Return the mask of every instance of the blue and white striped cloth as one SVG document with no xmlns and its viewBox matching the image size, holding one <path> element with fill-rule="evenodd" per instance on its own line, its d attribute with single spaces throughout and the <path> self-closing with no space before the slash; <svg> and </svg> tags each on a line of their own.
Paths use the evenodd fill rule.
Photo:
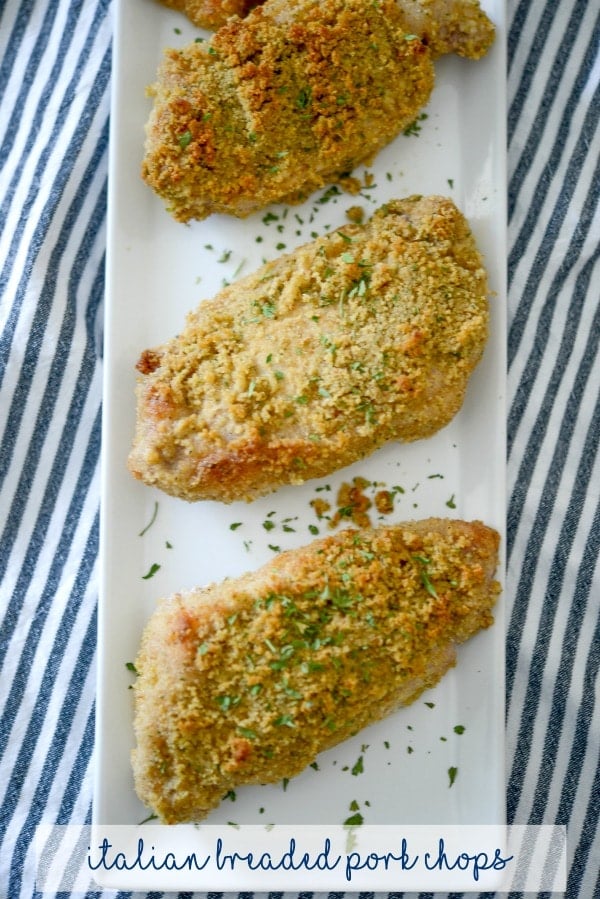
<svg viewBox="0 0 600 899">
<path fill-rule="evenodd" d="M 39 822 L 84 823 L 91 818 L 94 719 L 102 341 L 111 38 L 111 0 L 1 0 L 0 5 L 0 530 L 0 898 L 27 899 L 36 895 L 33 835 Z M 509 0 L 509 408 L 507 708 L 507 803 L 510 822 L 566 824 L 569 848 L 568 899 L 600 897 L 600 711 L 599 707 L 600 619 L 600 265 L 600 133 L 600 7 L 597 0 Z"/>
</svg>

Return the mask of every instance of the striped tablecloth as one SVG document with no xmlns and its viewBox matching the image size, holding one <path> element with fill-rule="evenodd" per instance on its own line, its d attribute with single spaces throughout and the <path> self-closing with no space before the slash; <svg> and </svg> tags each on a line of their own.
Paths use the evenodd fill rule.
<svg viewBox="0 0 600 899">
<path fill-rule="evenodd" d="M 23 899 L 36 895 L 32 837 L 39 822 L 78 823 L 90 821 L 93 765 L 103 307 L 111 39 L 111 0 L 1 0 L 0 5 L 0 285 L 0 605 L 2 616 L 0 646 L 0 897 Z M 600 360 L 600 300 L 599 57 L 600 9 L 597 1 L 510 0 L 508 10 L 509 258 L 509 340 L 507 660 L 507 805 L 510 822 L 566 824 L 569 844 L 568 899 L 600 897 L 600 716 L 597 709 L 600 650 Z"/>
</svg>

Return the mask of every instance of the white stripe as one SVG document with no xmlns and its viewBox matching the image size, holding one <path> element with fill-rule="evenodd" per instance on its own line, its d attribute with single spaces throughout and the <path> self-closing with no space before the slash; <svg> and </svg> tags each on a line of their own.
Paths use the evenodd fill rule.
<svg viewBox="0 0 600 899">
<path fill-rule="evenodd" d="M 540 406 L 557 360 L 565 327 L 572 322 L 571 304 L 574 299 L 577 278 L 592 249 L 591 242 L 600 225 L 600 208 L 590 229 L 586 253 L 584 249 L 556 297 L 555 306 L 550 322 L 549 338 L 519 426 L 514 438 L 512 450 L 512 462 L 508 475 L 508 482 L 511 493 L 517 485 L 520 461 L 526 456 L 532 428 L 540 411 Z M 591 331 L 595 310 L 590 303 L 584 303 L 570 359 L 567 364 L 559 386 L 551 419 L 548 423 L 546 446 L 539 455 L 548 458 L 552 451 L 552 443 L 557 435 L 568 399 L 579 369 Z M 523 349 L 513 366 L 509 375 L 509 390 L 511 395 L 515 397 L 527 364 L 540 348 L 537 336 L 542 310 L 540 303 L 546 299 L 548 285 L 563 261 L 563 255 L 558 253 L 553 255 L 541 288 L 540 302 L 532 310 L 522 341 Z M 594 271 L 598 271 L 598 261 L 591 275 L 591 284 L 594 284 Z M 558 244 L 564 250 L 564 243 L 561 239 Z"/>
<path fill-rule="evenodd" d="M 570 132 L 564 145 L 563 158 L 570 156 L 586 111 L 586 98 L 577 98 L 576 108 L 572 109 L 570 98 L 586 48 L 589 43 L 595 17 L 592 4 L 588 7 L 585 17 L 564 71 L 549 112 L 545 108 L 549 101 L 550 72 L 555 57 L 560 58 L 563 37 L 559 25 L 560 17 L 553 23 L 552 34 L 548 41 L 546 52 L 554 57 L 548 59 L 548 64 L 537 68 L 516 128 L 511 141 L 511 169 L 515 171 L 528 140 L 532 128 L 538 126 L 537 117 L 548 114 L 537 143 L 532 148 L 533 156 L 529 171 L 516 197 L 524 196 L 525 212 L 529 204 L 529 198 L 534 198 L 540 174 L 552 179 L 552 185 L 558 193 L 560 181 L 556 184 L 555 172 L 544 172 L 544 166 L 559 132 L 559 125 L 566 111 L 572 124 Z M 516 96 L 517 86 L 511 80 L 510 97 Z M 554 47 L 558 49 L 554 55 Z"/>
<path fill-rule="evenodd" d="M 65 788 L 71 775 L 74 759 L 70 757 L 68 746 L 79 747 L 84 735 L 89 711 L 86 700 L 94 691 L 95 666 L 91 665 L 87 674 L 82 695 L 69 735 L 67 747 L 56 771 L 46 806 L 50 814 L 44 814 L 43 809 L 39 809 L 41 821 L 47 821 L 55 815 L 61 804 Z M 21 899 L 29 899 L 35 892 L 36 859 L 34 851 L 34 841 L 28 847 L 27 860 L 21 873 L 22 879 L 20 893 Z M 80 800 L 73 810 L 72 821 L 79 823 L 85 822 L 88 811 L 93 763 L 93 754 L 87 766 L 84 784 L 89 788 L 80 792 Z M 32 806 L 29 800 L 20 803 L 11 821 L 10 830 L 14 839 L 22 830 L 26 823 L 27 813 Z M 32 782 L 32 796 L 39 779 L 44 761 L 38 745 L 33 757 L 28 779 Z M 7 853 L 0 853 L 0 882 L 8 883 L 8 874 L 3 872 L 3 858 L 8 870 L 11 856 Z M 89 590 L 89 596 L 84 603 L 88 612 L 93 608 L 93 590 Z M 81 801 L 87 792 L 87 806 Z"/>
<path fill-rule="evenodd" d="M 581 629 L 575 653 L 571 683 L 566 698 L 565 715 L 554 770 L 554 775 L 548 791 L 547 820 L 557 820 L 563 786 L 563 779 L 569 765 L 569 756 L 573 749 L 574 732 L 577 716 L 584 700 L 588 702 L 595 697 L 583 694 L 585 669 L 590 651 L 597 617 L 594 600 L 600 594 L 600 573 L 596 564 L 594 575 L 594 584 L 586 601 L 586 608 L 581 620 Z M 575 584 L 577 567 L 583 553 L 586 537 L 594 516 L 593 502 L 589 500 L 582 515 L 574 545 L 563 591 L 560 600 L 566 606 L 569 601 L 569 594 Z M 588 785 L 592 782 L 594 769 L 598 762 L 597 748 L 600 743 L 600 729 L 597 715 L 589 734 L 588 743 L 581 766 L 580 781 Z M 581 818 L 590 797 L 582 801 Z M 600 460 L 596 465 L 596 484 L 600 473 Z M 561 645 L 555 647 L 557 662 L 560 657 Z M 579 597 L 578 601 L 583 604 L 583 597 Z M 587 766 L 587 778 L 583 769 Z M 555 670 L 560 670 L 558 663 Z"/>
<path fill-rule="evenodd" d="M 19 96 L 23 86 L 31 77 L 31 66 L 36 66 L 35 77 L 27 92 L 24 105 L 13 110 L 21 117 L 21 128 L 16 132 L 13 147 L 6 160 L 5 172 L 0 176 L 0 195 L 3 195 L 14 172 L 25 155 L 25 147 L 31 136 L 32 124 L 39 122 L 41 127 L 37 140 L 42 150 L 51 132 L 68 78 L 60 77 L 49 102 L 41 103 L 41 96 L 47 89 L 53 68 L 56 64 L 57 48 L 63 34 L 71 34 L 71 41 L 65 60 L 62 72 L 73 72 L 83 41 L 66 25 L 69 9 L 68 4 L 60 5 L 41 55 L 35 58 L 35 45 L 38 41 L 38 31 L 31 22 L 23 36 L 23 41 L 16 56 L 16 60 L 7 83 L 5 96 L 3 101 L 7 109 L 11 106 L 11 113 L 17 102 L 23 103 Z M 43 3 L 34 6 L 33 18 L 39 28 L 45 9 Z"/>
<path fill-rule="evenodd" d="M 566 703 L 566 709 L 562 733 L 552 733 L 549 723 L 557 674 L 561 669 L 561 655 L 564 642 L 570 636 L 569 626 L 570 600 L 587 533 L 595 512 L 590 501 L 587 513 L 579 523 L 578 534 L 569 558 L 561 591 L 556 600 L 556 614 L 551 631 L 543 641 L 548 653 L 543 675 L 542 690 L 534 718 L 529 721 L 531 728 L 531 750 L 522 792 L 515 814 L 515 820 L 521 822 L 529 821 L 535 798 L 535 791 L 541 786 L 547 790 L 548 801 L 543 821 L 555 821 L 560 801 L 563 782 L 573 744 L 575 719 L 583 697 L 582 692 L 583 675 L 594 629 L 593 591 L 589 598 L 575 655 L 570 686 L 561 686 Z M 553 589 L 548 580 L 556 549 L 555 536 L 548 536 L 541 551 L 538 572 L 532 592 L 532 599 L 521 646 L 521 658 L 516 683 L 519 702 L 513 701 L 507 724 L 507 733 L 510 745 L 516 745 L 526 687 L 534 665 L 536 676 L 540 674 L 539 663 L 532 655 L 547 592 Z M 541 755 L 547 740 L 559 742 L 559 750 L 546 784 L 538 784 Z M 596 466 L 596 477 L 600 476 L 600 460 Z M 565 679 L 568 674 L 566 670 L 562 673 Z M 597 760 L 594 750 L 590 753 Z"/>
<path fill-rule="evenodd" d="M 530 481 L 527 485 L 527 501 L 524 508 L 524 513 L 518 525 L 509 574 L 513 582 L 509 595 L 513 594 L 518 579 L 523 571 L 527 574 L 531 563 L 525 556 L 528 537 L 539 502 L 548 496 L 546 482 L 559 431 L 580 358 L 572 358 L 558 390 L 557 397 L 549 419 L 545 436 L 539 447 L 539 455 Z M 558 485 L 557 498 L 552 517 L 554 524 L 545 537 L 550 544 L 551 557 L 556 548 L 554 544 L 557 538 L 560 525 L 559 518 L 563 516 L 576 484 L 578 459 L 581 451 L 580 442 L 589 427 L 594 404 L 600 390 L 600 373 L 597 364 L 592 371 L 581 400 L 581 404 L 575 424 L 573 444 L 568 453 L 568 463 Z M 522 452 L 513 452 L 513 463 L 509 468 L 511 493 L 516 493 L 520 487 L 518 465 L 525 452 L 526 439 L 530 433 L 534 420 L 525 420 L 520 433 L 523 445 Z M 535 615 L 540 597 L 539 588 L 530 605 L 530 614 Z M 585 337 L 584 328 L 580 328 L 579 338 L 582 342 Z"/>
<path fill-rule="evenodd" d="M 48 522 L 48 529 L 26 593 L 22 598 L 21 615 L 25 625 L 34 616 L 48 577 L 52 569 L 67 521 L 70 501 L 75 492 L 91 431 L 92 424 L 98 413 L 99 403 L 98 397 L 102 375 L 96 370 L 82 413 L 79 425 L 74 436 L 72 450 L 60 485 L 58 498 Z M 23 561 L 23 549 L 28 546 L 38 527 L 38 516 L 45 511 L 39 506 L 45 490 L 50 466 L 41 465 L 37 470 L 28 504 L 23 516 L 18 537 L 8 561 L 8 566 L 3 594 L 6 603 L 16 588 Z M 75 558 L 72 569 L 76 570 L 83 553 L 87 536 L 78 528 L 69 554 Z M 98 489 L 96 473 L 83 507 L 92 504 L 85 514 L 90 521 L 93 517 L 98 503 Z M 11 678 L 11 665 L 16 663 L 14 652 L 8 652 L 6 662 L 8 668 L 4 670 L 3 677 Z M 60 586 L 70 589 L 70 580 Z M 82 508 L 82 524 L 86 521 Z"/>
<path fill-rule="evenodd" d="M 65 100 L 65 83 L 60 81 L 61 93 L 54 96 L 53 103 L 49 104 L 42 121 L 40 134 L 26 161 L 19 183 L 19 189 L 15 192 L 8 214 L 3 243 L 5 248 L 0 259 L 0 266 L 4 266 L 10 243 L 10 238 L 18 224 L 31 186 L 35 186 L 35 194 L 20 241 L 18 262 L 13 266 L 10 279 L 6 288 L 6 296 L 13 296 L 17 294 L 27 255 L 33 242 L 33 237 L 47 202 L 56 202 L 55 191 L 55 178 L 64 168 L 69 146 L 80 128 L 82 120 L 89 106 L 89 96 L 84 88 L 95 77 L 83 71 L 79 86 L 79 90 L 75 90 L 67 117 L 48 158 L 42 167 L 43 177 L 35 172 L 45 151 L 47 138 L 52 129 L 56 107 Z M 91 154 L 91 148 L 96 142 L 109 110 L 107 94 L 96 112 L 81 150 L 80 159 L 87 160 Z M 56 207 L 55 221 L 62 222 L 71 199 L 67 184 Z M 104 53 L 108 42 L 108 27 L 105 23 L 91 53 Z M 75 190 L 83 171 L 81 162 L 72 159 L 71 182 Z M 10 310 L 8 304 L 3 312 L 0 307 L 0 331 Z M 82 46 L 76 45 L 74 58 L 65 62 L 74 65 Z"/>
<path fill-rule="evenodd" d="M 94 519 L 97 494 L 92 491 L 65 566 L 65 573 L 60 588 L 53 598 L 28 675 L 24 696 L 7 739 L 16 749 L 6 754 L 0 765 L 0 781 L 3 801 L 13 793 L 10 779 L 18 748 L 23 743 L 46 671 L 50 653 L 49 648 L 54 645 L 66 610 L 73 599 L 73 586 Z M 54 680 L 54 686 L 40 717 L 35 721 L 34 734 L 27 746 L 29 767 L 16 813 L 24 818 L 29 812 L 52 737 L 60 727 L 62 706 L 68 694 L 64 691 L 69 684 L 77 659 L 79 649 L 91 616 L 95 614 L 94 601 L 96 594 L 96 582 L 91 580 L 81 600 L 65 650 L 60 659 Z M 36 619 L 23 622 L 11 645 L 11 655 L 17 657 L 10 667 L 16 668 L 29 632 L 27 625 Z M 87 717 L 85 707 L 94 689 L 86 695 L 83 709 L 78 711 L 79 717 Z M 10 671 L 3 675 L 3 683 L 10 683 L 8 678 Z M 30 595 L 35 591 L 33 585 Z"/>
<path fill-rule="evenodd" d="M 514 149 L 524 146 L 532 123 L 548 99 L 547 92 L 548 82 L 555 60 L 564 60 L 564 50 L 565 36 L 572 11 L 572 4 L 557 4 L 552 11 L 552 19 L 543 50 L 543 64 L 537 66 L 532 77 L 525 102 L 522 107 L 518 124 L 513 136 Z M 556 126 L 565 107 L 565 102 L 574 81 L 591 34 L 597 14 L 594 4 L 588 4 L 572 49 L 561 77 L 560 86 L 553 104 L 551 123 L 546 125 L 547 130 L 556 135 Z M 509 73 L 508 88 L 510 98 L 516 97 L 525 71 L 523 67 L 539 25 L 539 20 L 531 27 L 523 28 L 519 34 L 526 40 L 520 42 Z M 536 3 L 532 3 L 528 19 L 538 11 Z"/>
<path fill-rule="evenodd" d="M 11 481 L 18 483 L 19 469 L 27 455 L 27 449 L 35 431 L 38 414 L 44 414 L 44 410 L 40 408 L 49 372 L 56 354 L 57 342 L 67 309 L 66 300 L 70 275 L 74 260 L 81 248 L 81 240 L 91 219 L 104 187 L 105 173 L 101 165 L 96 173 L 71 231 L 68 235 L 56 273 L 56 280 L 48 286 L 54 293 L 43 335 L 36 335 L 41 344 L 35 371 L 30 374 L 27 407 L 17 439 L 9 477 L 0 493 L 0 505 L 8 510 L 10 501 Z M 50 230 L 31 274 L 27 288 L 27 299 L 23 306 L 10 352 L 6 388 L 14 388 L 23 375 L 22 366 L 26 347 L 42 289 L 48 273 L 47 267 L 58 246 L 54 242 L 58 236 L 55 231 Z M 81 353 L 87 339 L 85 317 L 83 313 L 76 316 L 71 357 L 57 399 L 56 413 L 59 426 L 68 408 L 73 386 L 81 364 Z M 105 237 L 105 230 L 101 228 L 89 250 L 89 255 L 82 270 L 79 283 L 75 286 L 78 308 L 82 313 L 89 301 L 92 285 L 102 261 Z M 0 434 L 4 433 L 10 411 L 10 403 L 0 403 Z M 71 202 L 70 192 L 65 191 L 60 206 L 65 207 Z M 90 135 L 85 148 L 90 152 L 94 135 Z M 54 431 L 54 448 L 60 438 L 60 432 Z M 66 207 L 60 211 L 65 215 Z"/>
<path fill-rule="evenodd" d="M 522 336 L 520 350 L 511 367 L 509 385 L 512 395 L 521 380 L 529 355 L 529 350 L 535 346 L 539 323 L 539 315 L 549 287 L 554 277 L 559 270 L 578 223 L 578 216 L 591 185 L 592 174 L 596 159 L 592 154 L 580 173 L 568 211 L 561 225 L 542 277 L 535 283 L 529 284 L 537 253 L 543 248 L 543 239 L 550 225 L 561 211 L 556 202 L 557 194 L 563 185 L 568 167 L 573 160 L 573 143 L 579 135 L 579 128 L 574 128 L 565 148 L 562 161 L 553 178 L 553 185 L 544 202 L 535 225 L 535 232 L 525 255 L 521 257 L 513 275 L 509 299 L 509 306 L 512 316 L 518 313 L 518 307 L 522 301 L 533 304 Z M 517 210 L 511 229 L 512 244 L 524 226 L 526 210 Z M 597 217 L 586 237 L 587 245 L 593 247 L 594 231 L 598 221 Z M 554 325 L 555 333 L 560 334 L 558 320 Z M 578 261 L 578 269 L 585 262 L 586 256 Z M 536 169 L 536 181 L 540 174 L 540 169 Z M 561 315 L 558 309 L 554 315 Z"/>
</svg>

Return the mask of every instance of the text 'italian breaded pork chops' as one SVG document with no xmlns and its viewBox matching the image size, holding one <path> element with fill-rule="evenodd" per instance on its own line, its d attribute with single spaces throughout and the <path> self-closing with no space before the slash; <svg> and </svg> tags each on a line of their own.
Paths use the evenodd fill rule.
<svg viewBox="0 0 600 899">
<path fill-rule="evenodd" d="M 232 789 L 244 784 L 266 784 L 295 776 L 314 761 L 316 755 L 415 699 L 438 681 L 456 661 L 455 647 L 494 622 L 491 612 L 501 587 L 494 579 L 499 541 L 497 532 L 479 522 L 430 519 L 361 531 L 351 529 L 280 555 L 254 573 L 173 596 L 160 604 L 146 627 L 136 663 L 134 776 L 138 797 L 167 823 L 202 819 Z"/>
<path fill-rule="evenodd" d="M 482 355 L 488 332 L 487 277 L 467 222 L 451 200 L 439 197 L 414 197 L 388 203 L 365 225 L 350 224 L 264 266 L 221 291 L 215 298 L 201 303 L 180 334 L 162 347 L 144 351 L 139 361 L 137 426 L 128 466 L 135 477 L 170 494 L 189 500 L 250 500 L 288 484 L 324 476 L 370 454 L 389 440 L 410 441 L 428 437 L 447 424 L 461 407 L 469 376 Z"/>
<path fill-rule="evenodd" d="M 233 18 L 206 42 L 195 42 L 179 50 L 167 49 L 156 83 L 149 90 L 155 101 L 146 127 L 146 149 L 141 176 L 165 202 L 175 220 L 202 219 L 214 212 L 243 217 L 274 202 L 300 202 L 316 189 L 351 172 L 360 163 L 367 162 L 417 117 L 418 111 L 427 103 L 434 83 L 433 57 L 454 51 L 477 59 L 493 41 L 494 28 L 474 0 L 431 3 L 424 0 L 399 4 L 392 0 L 270 0 L 243 19 Z"/>
</svg>

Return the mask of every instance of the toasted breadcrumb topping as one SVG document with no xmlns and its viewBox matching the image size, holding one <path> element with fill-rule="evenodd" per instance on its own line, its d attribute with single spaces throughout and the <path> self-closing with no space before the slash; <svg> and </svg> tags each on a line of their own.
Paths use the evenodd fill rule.
<svg viewBox="0 0 600 899">
<path fill-rule="evenodd" d="M 193 43 L 179 50 L 167 49 L 157 80 L 150 91 L 155 103 L 147 125 L 146 153 L 142 167 L 143 178 L 165 201 L 170 212 L 177 220 L 201 219 L 216 211 L 243 217 L 276 201 L 300 202 L 318 188 L 349 173 L 360 162 L 367 161 L 413 120 L 418 110 L 427 102 L 435 80 L 429 50 L 419 40 L 407 40 L 394 0 L 376 4 L 362 0 L 305 0 L 292 16 L 288 3 L 258 7 L 248 19 L 232 19 L 207 42 Z"/>
<path fill-rule="evenodd" d="M 413 701 L 425 689 L 435 684 L 455 660 L 454 646 L 492 623 L 491 611 L 500 589 L 494 579 L 499 535 L 482 524 L 432 519 L 361 531 L 350 529 L 281 555 L 255 573 L 170 598 L 160 605 L 145 631 L 135 667 L 139 675 L 135 686 L 137 746 L 133 761 L 139 797 L 165 821 L 198 820 L 218 804 L 227 791 L 240 784 L 272 782 L 295 775 L 313 761 L 317 753 L 358 732 L 364 726 Z"/>
<path fill-rule="evenodd" d="M 494 27 L 474 0 L 402 0 L 295 0 L 270 0 L 244 18 L 232 17 L 207 41 L 196 41 L 180 49 L 167 49 L 155 83 L 148 89 L 155 102 L 147 123 L 142 177 L 164 201 L 176 220 L 202 219 L 214 212 L 243 217 L 274 202 L 300 203 L 317 189 L 336 181 L 351 189 L 359 183 L 347 176 L 360 163 L 369 163 L 379 151 L 413 122 L 428 100 L 434 84 L 433 60 L 442 53 L 455 52 L 475 59 L 484 54 L 494 39 Z"/>
<path fill-rule="evenodd" d="M 144 352 L 139 362 L 138 426 L 129 466 L 136 476 L 182 498 L 251 499 L 280 485 L 323 476 L 372 452 L 389 440 L 409 441 L 430 436 L 448 422 L 461 406 L 468 378 L 480 357 L 487 339 L 488 311 L 486 274 L 467 223 L 450 199 L 414 197 L 386 204 L 367 225 L 348 225 L 266 265 L 223 290 L 191 314 L 183 331 L 166 346 Z"/>
</svg>

